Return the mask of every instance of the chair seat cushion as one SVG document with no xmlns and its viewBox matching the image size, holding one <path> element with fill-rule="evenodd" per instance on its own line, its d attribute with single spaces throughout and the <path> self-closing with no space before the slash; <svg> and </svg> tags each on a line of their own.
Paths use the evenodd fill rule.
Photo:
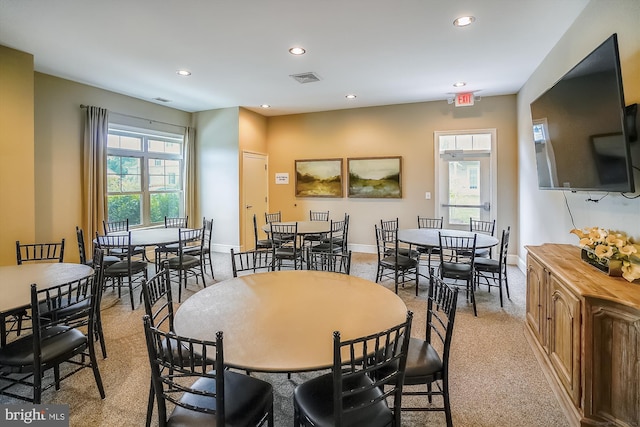
<svg viewBox="0 0 640 427">
<path fill-rule="evenodd" d="M 435 376 L 442 371 L 443 365 L 440 357 L 434 347 L 425 341 L 417 338 L 412 337 L 410 340 L 407 357 L 407 362 L 405 370 L 405 384 L 409 385 L 414 384 L 421 384 L 425 382 L 424 378 Z"/>
<path fill-rule="evenodd" d="M 71 328 L 66 326 L 56 326 L 45 330 L 41 338 L 42 342 L 41 351 L 41 359 L 44 364 L 57 360 L 71 352 L 77 348 L 87 344 L 87 338 L 80 330 Z M 31 372 L 33 368 L 34 357 L 33 348 L 33 335 L 28 335 L 6 345 L 0 349 L 0 366 L 7 367 L 14 367 L 13 372 Z"/>
<path fill-rule="evenodd" d="M 258 422 L 271 406 L 273 399 L 273 391 L 270 383 L 236 372 L 225 370 L 224 374 L 225 388 L 225 426 L 244 426 L 257 425 Z M 216 426 L 215 415 L 190 410 L 177 405 L 169 418 L 168 425 L 172 427 L 203 426 Z M 194 406 L 215 409 L 216 401 L 210 397 L 186 393 L 180 401 Z M 216 386 L 214 379 L 200 378 L 193 384 L 193 388 L 210 392 L 215 392 Z"/>
<path fill-rule="evenodd" d="M 492 259 L 479 257 L 474 259 L 474 263 L 476 270 L 485 271 L 499 271 L 499 261 Z"/>
<path fill-rule="evenodd" d="M 105 268 L 105 274 L 108 276 L 127 276 L 129 273 L 129 269 L 127 261 L 119 261 Z M 143 261 L 131 261 L 131 273 L 137 273 L 142 271 L 147 268 L 147 262 Z"/>
<path fill-rule="evenodd" d="M 395 256 L 387 256 L 382 259 L 380 263 L 388 268 L 394 269 L 397 263 L 399 269 L 408 269 L 416 267 L 417 263 L 416 259 L 405 256 L 397 256 L 397 260 Z"/>
<path fill-rule="evenodd" d="M 453 277 L 468 277 L 471 273 L 471 265 L 466 263 L 444 262 L 440 266 L 440 270 L 444 277 L 452 278 Z"/>
<path fill-rule="evenodd" d="M 303 383 L 294 389 L 294 399 L 303 414 L 312 420 L 314 426 L 321 427 L 335 426 L 333 403 L 333 374 L 329 373 L 315 378 Z M 379 402 L 360 411 L 354 411 L 344 414 L 343 425 L 357 427 L 374 427 L 391 425 L 393 414 L 384 401 Z M 380 388 L 373 388 L 367 392 L 346 398 L 343 403 L 343 408 L 347 408 L 353 405 L 365 401 L 373 400 L 381 395 Z M 370 379 L 364 375 L 358 375 L 344 380 L 343 385 L 344 389 L 354 389 L 371 383 Z"/>
<path fill-rule="evenodd" d="M 177 257 L 169 258 L 168 263 L 169 268 L 174 269 L 180 269 L 178 268 L 188 269 L 200 264 L 200 259 L 194 256 L 184 254 L 180 257 L 176 256 Z"/>
<path fill-rule="evenodd" d="M 272 241 L 269 239 L 261 239 L 263 240 L 258 240 L 256 243 L 256 248 L 271 248 L 272 246 Z"/>
</svg>

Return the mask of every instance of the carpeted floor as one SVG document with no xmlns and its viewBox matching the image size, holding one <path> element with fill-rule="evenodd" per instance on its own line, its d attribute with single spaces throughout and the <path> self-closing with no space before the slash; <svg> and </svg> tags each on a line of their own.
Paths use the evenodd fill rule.
<svg viewBox="0 0 640 427">
<path fill-rule="evenodd" d="M 509 427 L 564 426 L 568 424 L 543 375 L 524 336 L 525 282 L 523 274 L 516 267 L 509 267 L 510 297 L 501 309 L 496 291 L 488 293 L 485 288 L 477 292 L 478 317 L 474 317 L 471 305 L 466 302 L 462 293 L 459 302 L 452 347 L 450 370 L 450 390 L 454 425 L 474 427 Z M 138 306 L 132 312 L 126 295 L 119 301 L 111 290 L 104 294 L 102 307 L 108 354 L 108 359 L 99 359 L 99 366 L 106 392 L 106 399 L 100 400 L 91 371 L 86 369 L 63 382 L 60 390 L 48 389 L 43 396 L 43 402 L 70 404 L 70 426 L 144 426 L 149 383 L 149 371 L 141 320 L 144 310 Z M 290 381 L 285 374 L 253 374 L 274 384 L 275 399 L 276 427 L 292 426 L 292 393 L 294 386 L 318 373 L 303 374 L 293 374 Z M 424 336 L 425 287 L 421 284 L 421 295 L 417 297 L 412 283 L 398 293 L 414 313 L 413 335 Z M 402 414 L 403 426 L 446 426 L 443 413 L 409 412 Z M 353 254 L 352 274 L 375 281 L 376 261 L 375 254 Z M 230 259 L 228 254 L 213 254 L 215 281 L 209 281 L 209 285 L 231 277 Z M 188 287 L 187 297 L 202 287 L 191 282 Z M 1 396 L 0 403 L 22 403 Z M 393 290 L 393 281 L 385 281 L 382 285 Z"/>
</svg>

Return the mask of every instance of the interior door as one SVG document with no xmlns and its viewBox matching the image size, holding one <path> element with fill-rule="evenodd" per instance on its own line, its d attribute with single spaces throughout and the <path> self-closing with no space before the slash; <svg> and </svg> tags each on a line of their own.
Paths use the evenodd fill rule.
<svg viewBox="0 0 640 427">
<path fill-rule="evenodd" d="M 436 211 L 436 217 L 443 216 L 443 228 L 466 230 L 469 228 L 469 219 L 488 221 L 495 219 L 495 215 L 493 207 L 495 190 L 494 185 L 493 149 L 495 137 L 495 131 L 475 131 L 471 132 L 436 132 L 436 181 L 438 185 Z"/>
<path fill-rule="evenodd" d="M 243 235 L 243 245 L 242 250 L 249 250 L 254 249 L 255 243 L 254 239 L 253 216 L 255 213 L 258 223 L 258 234 L 263 234 L 261 227 L 264 223 L 264 213 L 268 211 L 268 159 L 266 155 L 257 153 L 243 152 L 243 207 L 244 205 L 242 224 L 244 224 Z M 266 238 L 266 236 L 262 236 L 259 238 Z"/>
</svg>

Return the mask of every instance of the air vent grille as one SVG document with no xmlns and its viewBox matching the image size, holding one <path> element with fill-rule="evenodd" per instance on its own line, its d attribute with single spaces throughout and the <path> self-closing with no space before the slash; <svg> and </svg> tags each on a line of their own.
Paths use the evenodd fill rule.
<svg viewBox="0 0 640 427">
<path fill-rule="evenodd" d="M 313 72 L 304 72 L 306 73 L 294 74 L 289 76 L 293 78 L 302 84 L 307 83 L 316 82 L 321 80 L 319 76 Z"/>
<path fill-rule="evenodd" d="M 155 101 L 157 101 L 165 103 L 170 102 L 170 100 L 168 99 L 163 98 L 159 97 L 154 98 Z"/>
</svg>

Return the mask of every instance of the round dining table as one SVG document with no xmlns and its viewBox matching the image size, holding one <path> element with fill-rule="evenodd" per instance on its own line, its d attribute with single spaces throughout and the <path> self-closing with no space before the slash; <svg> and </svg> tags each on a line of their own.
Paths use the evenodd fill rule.
<svg viewBox="0 0 640 427">
<path fill-rule="evenodd" d="M 179 242 L 179 231 L 192 230 L 185 228 L 165 228 L 131 229 L 131 240 L 130 244 L 133 246 L 160 246 Z M 118 235 L 126 234 L 126 231 L 112 232 L 111 234 Z"/>
<path fill-rule="evenodd" d="M 94 272 L 93 268 L 84 264 L 70 263 L 27 263 L 20 265 L 0 266 L 0 334 L 1 344 L 4 345 L 6 337 L 5 317 L 31 307 L 31 284 L 36 284 L 39 289 L 48 288 L 91 276 Z"/>
<path fill-rule="evenodd" d="M 224 333 L 224 362 L 232 367 L 250 371 L 269 372 L 295 372 L 312 371 L 331 367 L 333 363 L 333 331 L 340 331 L 342 340 L 364 336 L 384 330 L 406 321 L 407 307 L 395 293 L 369 280 L 344 274 L 309 270 L 294 270 L 251 274 L 223 281 L 198 292 L 182 303 L 175 315 L 174 326 L 176 334 L 196 339 L 214 341 L 217 330 Z"/>
<path fill-rule="evenodd" d="M 419 229 L 398 229 L 398 240 L 404 243 L 420 246 L 433 247 L 440 247 L 439 234 L 460 237 L 472 237 L 476 234 L 476 249 L 494 247 L 499 243 L 498 239 L 492 236 L 486 234 L 452 229 L 443 229 L 421 228 Z"/>
<path fill-rule="evenodd" d="M 289 222 L 275 222 L 272 224 L 283 225 L 295 225 L 297 222 L 297 234 L 302 236 L 310 234 L 318 234 L 329 233 L 331 230 L 331 221 L 291 221 Z M 265 224 L 262 228 L 268 235 L 271 231 L 270 224 Z"/>
</svg>

